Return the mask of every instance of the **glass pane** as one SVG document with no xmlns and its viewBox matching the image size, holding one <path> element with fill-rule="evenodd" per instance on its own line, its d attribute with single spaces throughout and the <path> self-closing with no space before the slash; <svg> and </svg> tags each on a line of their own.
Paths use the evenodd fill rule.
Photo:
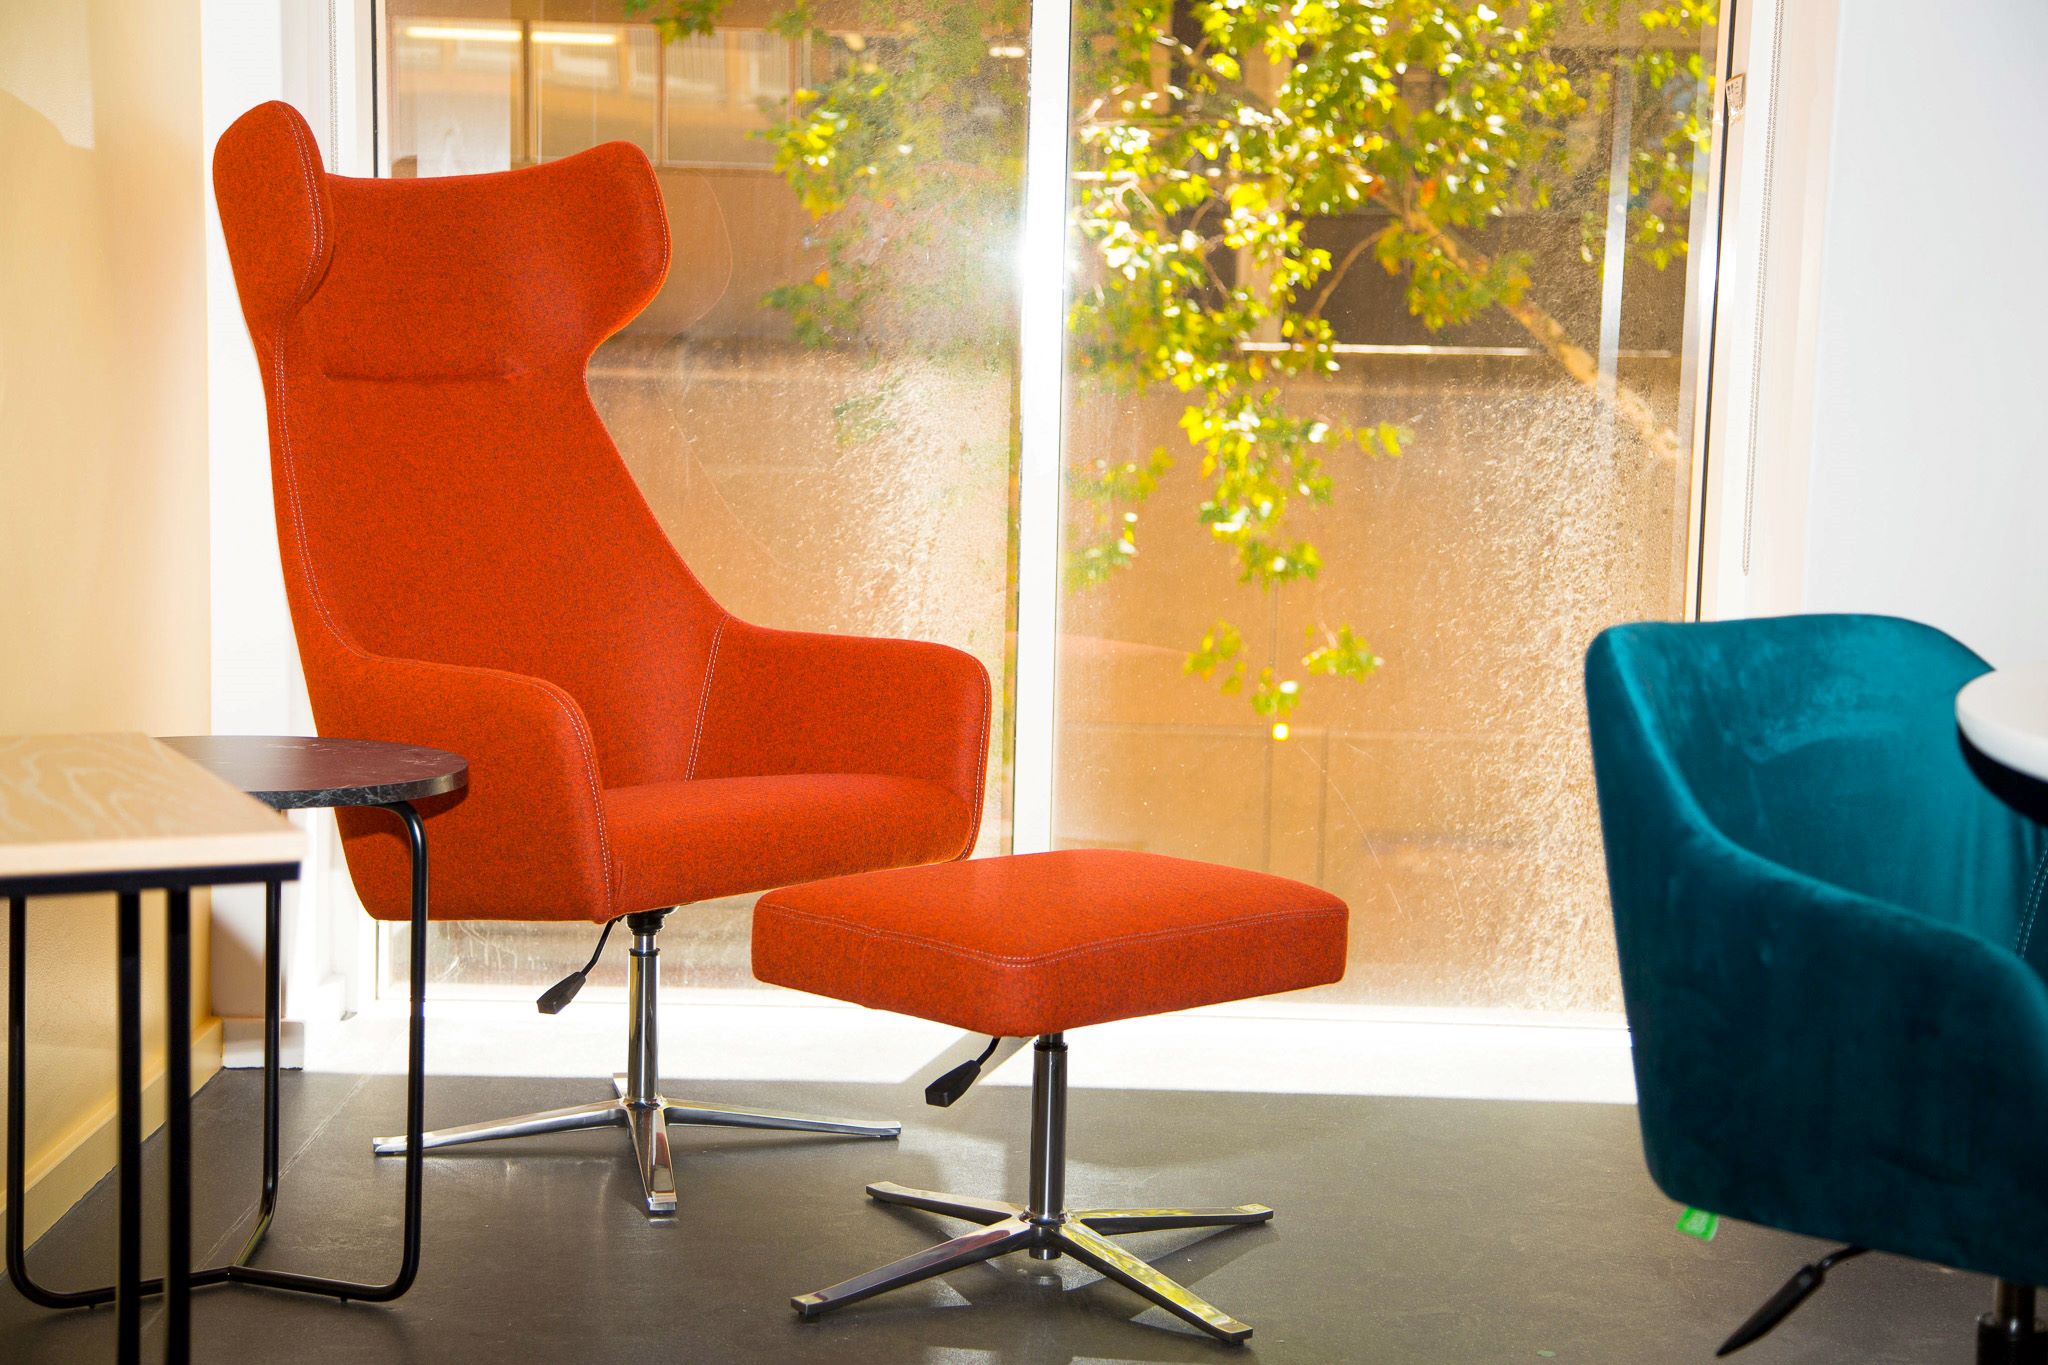
<svg viewBox="0 0 2048 1365">
<path fill-rule="evenodd" d="M 533 35 L 497 46 L 513 65 L 484 113 L 472 112 L 449 37 L 406 35 L 458 24 L 431 16 L 450 0 L 389 0 L 391 174 L 436 173 L 451 162 L 428 158 L 417 131 L 490 116 L 515 130 L 498 165 L 520 163 L 518 90 L 537 90 L 539 149 L 550 158 L 616 136 L 654 149 L 674 245 L 669 281 L 647 312 L 599 349 L 588 370 L 591 394 L 649 502 L 693 570 L 736 615 L 772 626 L 939 640 L 976 654 L 988 667 L 999 696 L 980 852 L 1001 851 L 1009 842 L 1008 697 L 1015 433 L 1015 232 L 1021 207 L 1023 62 L 983 55 L 952 77 L 948 101 L 908 107 L 872 94 L 918 72 L 932 54 L 888 36 L 909 29 L 959 38 L 981 20 L 944 0 L 835 8 L 833 31 L 781 32 L 766 7 L 735 1 L 710 32 L 663 44 L 652 23 L 668 5 L 632 17 L 620 3 L 470 4 L 460 24 Z M 529 996 L 582 963 L 595 939 L 591 925 L 436 924 L 430 953 L 437 988 Z M 748 987 L 748 897 L 688 908 L 663 935 L 669 984 Z M 776 137 L 805 137 L 839 116 L 888 133 L 813 166 L 807 183 L 775 170 Z M 403 993 L 407 932 L 386 927 L 383 986 Z M 888 203 L 862 196 L 835 204 L 819 178 L 890 186 Z M 614 944 L 596 984 L 623 985 L 624 956 Z M 617 43 L 542 41 L 542 34 L 617 35 Z M 985 167 L 963 193 L 944 168 Z M 439 64 L 408 77 L 410 44 Z"/>
<path fill-rule="evenodd" d="M 610 141 L 630 141 L 652 156 L 654 142 L 658 39 L 649 26 L 549 21 L 528 26 L 537 104 L 540 158 L 546 161 Z"/>
<path fill-rule="evenodd" d="M 1610 622 L 1684 614 L 1693 481 L 1684 364 L 1693 186 L 1703 174 L 1714 38 L 1671 6 L 1633 0 L 1537 22 L 1515 5 L 1198 4 L 1176 12 L 1104 0 L 1077 9 L 1067 514 L 1059 670 L 1056 838 L 1059 845 L 1141 848 L 1264 869 L 1331 888 L 1354 907 L 1350 975 L 1323 998 L 1381 1004 L 1619 1008 L 1579 681 L 1585 645 Z"/>
<path fill-rule="evenodd" d="M 387 138 L 390 174 L 401 177 L 465 174 L 507 169 L 524 153 L 524 109 L 520 27 L 517 23 L 480 21 L 424 13 L 401 19 L 395 13 L 390 27 Z"/>
<path fill-rule="evenodd" d="M 773 163 L 774 146 L 763 134 L 789 116 L 799 62 L 799 43 L 780 35 L 754 30 L 731 30 L 710 35 L 694 35 L 668 45 L 666 81 L 667 143 L 665 157 L 670 164 L 713 166 L 767 166 Z"/>
</svg>

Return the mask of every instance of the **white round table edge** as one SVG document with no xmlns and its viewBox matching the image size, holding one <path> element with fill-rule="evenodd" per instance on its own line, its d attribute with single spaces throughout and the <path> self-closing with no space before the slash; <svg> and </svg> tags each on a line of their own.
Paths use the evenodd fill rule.
<svg viewBox="0 0 2048 1365">
<path fill-rule="evenodd" d="M 2048 663 L 2035 663 L 2000 669 L 1977 677 L 1958 691 L 1955 707 L 1959 727 L 1972 745 L 2000 764 L 2040 780 L 2048 781 Z"/>
</svg>

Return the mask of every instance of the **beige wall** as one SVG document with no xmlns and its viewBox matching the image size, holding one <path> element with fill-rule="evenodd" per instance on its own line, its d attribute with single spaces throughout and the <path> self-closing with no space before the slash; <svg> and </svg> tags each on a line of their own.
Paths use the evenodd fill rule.
<svg viewBox="0 0 2048 1365">
<path fill-rule="evenodd" d="M 209 715 L 206 430 L 199 0 L 8 0 L 0 6 L 0 642 L 0 732 L 82 730 L 205 731 Z M 37 901 L 30 908 L 30 1102 L 27 1115 L 30 1233 L 38 1232 L 110 1166 L 113 1087 L 113 917 L 103 897 Z M 206 914 L 195 917 L 200 1079 L 218 1066 L 218 1034 L 207 1000 Z M 146 1078 L 161 1072 L 163 1004 L 160 969 L 148 970 Z M 160 963 L 161 915 L 145 911 L 151 959 Z"/>
</svg>

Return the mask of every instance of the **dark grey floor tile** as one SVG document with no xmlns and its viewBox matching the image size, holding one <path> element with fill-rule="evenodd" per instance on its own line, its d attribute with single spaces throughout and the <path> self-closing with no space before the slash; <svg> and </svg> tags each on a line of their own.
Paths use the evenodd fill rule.
<svg viewBox="0 0 2048 1365">
<path fill-rule="evenodd" d="M 1068 1189 L 1073 1206 L 1269 1202 L 1280 1216 L 1266 1228 L 1130 1237 L 1132 1246 L 1258 1331 L 1245 1352 L 1216 1345 L 1075 1265 L 1008 1257 L 803 1324 L 786 1300 L 951 1235 L 964 1225 L 866 1201 L 867 1180 L 1016 1198 L 1023 1192 L 1026 1091 L 987 1087 L 950 1111 L 925 1108 L 918 1088 L 705 1082 L 670 1089 L 697 1098 L 906 1120 L 897 1143 L 676 1128 L 680 1216 L 657 1224 L 644 1217 L 624 1131 L 531 1139 L 428 1158 L 424 1265 L 415 1289 L 392 1306 L 354 1305 L 226 1286 L 195 1296 L 195 1357 L 207 1361 L 1212 1362 L 1556 1362 L 1560 1365 L 1709 1360 L 1714 1345 L 1815 1248 L 1813 1243 L 1730 1223 L 1710 1246 L 1684 1238 L 1644 1172 L 1631 1110 L 1601 1106 L 1302 1096 L 1074 1091 Z M 370 1157 L 369 1138 L 397 1127 L 402 1079 L 290 1074 L 285 1080 L 284 1199 L 259 1264 L 384 1279 L 397 1258 L 402 1161 Z M 1988 1281 L 1879 1256 L 1845 1266 L 1805 1311 L 1742 1359 L 1751 1364 L 1966 1361 Z M 234 1071 L 211 1082 L 196 1102 L 195 1244 L 213 1261 L 233 1255 L 256 1204 L 259 1077 Z M 111 1343 L 112 1312 L 50 1314 L 0 1290 L 0 1359 L 29 1363 L 104 1359 Z M 463 1122 L 599 1098 L 602 1081 L 435 1077 L 428 1124 Z M 114 1190 L 105 1181 L 34 1248 L 34 1272 L 61 1287 L 108 1274 Z"/>
</svg>

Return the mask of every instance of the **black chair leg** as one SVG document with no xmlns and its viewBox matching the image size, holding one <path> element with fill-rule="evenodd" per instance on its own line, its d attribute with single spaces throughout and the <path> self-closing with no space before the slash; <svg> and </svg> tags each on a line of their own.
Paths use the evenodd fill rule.
<svg viewBox="0 0 2048 1365">
<path fill-rule="evenodd" d="M 1978 1319 L 1977 1365 L 2048 1365 L 2048 1328 L 2036 1316 L 2036 1289 L 2032 1286 L 2015 1285 L 1999 1279 L 1996 1283 L 1993 1309 Z"/>
<path fill-rule="evenodd" d="M 2048 1325 L 2036 1317 L 2036 1287 L 1996 1280 L 1993 1310 L 1978 1317 L 1976 1365 L 2048 1365 Z M 1744 1322 L 1716 1352 L 1717 1358 L 1727 1356 L 1759 1340 L 1780 1325 L 1824 1284 L 1827 1272 L 1841 1262 L 1865 1254 L 1867 1248 L 1844 1246 L 1798 1271 Z"/>
<path fill-rule="evenodd" d="M 1864 1254 L 1867 1249 L 1855 1246 L 1843 1246 L 1813 1263 L 1803 1266 L 1750 1316 L 1716 1351 L 1716 1358 L 1725 1357 L 1743 1349 L 1770 1333 L 1824 1285 L 1827 1272 L 1842 1262 Z"/>
</svg>

